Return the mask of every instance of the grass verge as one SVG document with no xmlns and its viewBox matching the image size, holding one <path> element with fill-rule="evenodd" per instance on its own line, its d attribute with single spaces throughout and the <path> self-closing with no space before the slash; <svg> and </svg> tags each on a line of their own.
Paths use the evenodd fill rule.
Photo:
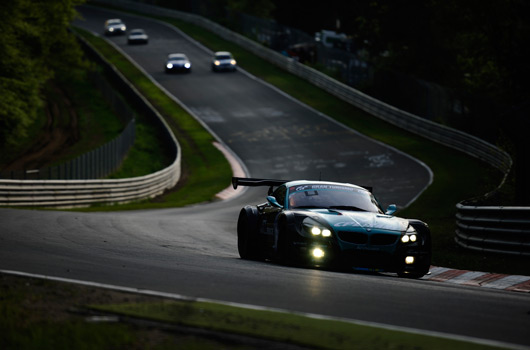
<svg viewBox="0 0 530 350">
<path fill-rule="evenodd" d="M 276 347 L 281 349 L 281 344 L 291 344 L 309 348 L 326 349 L 431 349 L 499 349 L 497 347 L 451 339 L 380 328 L 336 320 L 319 319 L 297 314 L 272 311 L 256 310 L 201 301 L 178 301 L 151 296 L 132 294 L 88 286 L 0 274 L 0 326 L 2 333 L 0 348 L 5 349 L 183 349 L 247 349 Z M 256 346 L 255 338 L 271 342 Z M 195 336 L 189 327 L 197 330 Z"/>
<path fill-rule="evenodd" d="M 271 340 L 285 344 L 293 344 L 320 349 L 413 349 L 417 350 L 426 349 L 434 350 L 439 349 L 493 349 L 494 347 L 451 339 L 419 334 L 415 334 L 371 326 L 362 325 L 338 320 L 327 320 L 298 314 L 275 311 L 256 310 L 206 302 L 174 301 L 167 300 L 159 303 L 127 303 L 118 305 L 92 306 L 93 309 L 146 319 L 150 319 L 167 323 L 210 329 L 226 333 L 231 333 Z"/>
</svg>

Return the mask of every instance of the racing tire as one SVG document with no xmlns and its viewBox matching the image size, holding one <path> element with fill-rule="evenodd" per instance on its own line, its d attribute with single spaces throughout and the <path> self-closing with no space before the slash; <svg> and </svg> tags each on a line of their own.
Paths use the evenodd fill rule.
<svg viewBox="0 0 530 350">
<path fill-rule="evenodd" d="M 398 276 L 400 277 L 412 279 L 418 279 L 429 273 L 431 262 L 432 255 L 431 234 L 429 227 L 424 223 L 418 220 L 410 220 L 410 225 L 414 227 L 418 234 L 421 239 L 421 246 L 420 250 L 422 253 L 421 259 L 419 265 L 414 271 L 402 271 L 398 272 Z"/>
<path fill-rule="evenodd" d="M 258 244 L 257 243 L 257 216 L 254 212 L 253 208 L 248 206 L 240 210 L 237 226 L 238 251 L 241 258 L 247 260 L 262 260 Z"/>
</svg>

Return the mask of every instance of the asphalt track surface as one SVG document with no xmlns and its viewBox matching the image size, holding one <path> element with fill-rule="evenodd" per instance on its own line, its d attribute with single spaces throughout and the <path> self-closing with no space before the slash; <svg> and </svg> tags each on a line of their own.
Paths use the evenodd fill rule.
<svg viewBox="0 0 530 350">
<path fill-rule="evenodd" d="M 127 212 L 97 213 L 0 209 L 0 269 L 18 271 L 172 293 L 194 297 L 268 307 L 437 332 L 517 345 L 521 348 L 530 347 L 530 294 L 419 280 L 407 280 L 384 274 L 341 273 L 316 269 L 304 269 L 241 260 L 237 254 L 235 226 L 239 210 L 244 204 L 264 202 L 264 189 L 250 189 L 229 200 L 177 209 Z M 121 16 L 130 28 L 144 28 L 151 37 L 148 46 L 127 46 L 125 37 L 114 37 L 110 39 L 191 110 L 242 160 L 251 176 L 282 178 L 316 178 L 322 173 L 322 178 L 373 185 L 383 203 L 405 205 L 415 198 L 430 182 L 430 172 L 425 166 L 402 154 L 344 128 L 242 72 L 219 74 L 210 72 L 210 53 L 185 38 L 168 26 L 141 18 L 83 6 L 81 11 L 85 19 L 75 24 L 101 35 L 104 19 Z M 171 52 L 185 52 L 193 63 L 193 73 L 185 75 L 166 75 L 163 70 L 165 56 Z"/>
</svg>

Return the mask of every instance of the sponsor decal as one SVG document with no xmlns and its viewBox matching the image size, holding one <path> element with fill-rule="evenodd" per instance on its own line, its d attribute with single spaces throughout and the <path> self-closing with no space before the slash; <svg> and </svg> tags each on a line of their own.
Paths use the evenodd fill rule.
<svg viewBox="0 0 530 350">
<path fill-rule="evenodd" d="M 359 189 L 347 186 L 336 185 L 316 184 L 309 184 L 307 185 L 293 186 L 289 188 L 290 193 L 291 192 L 295 192 L 311 190 L 342 190 L 356 192 L 362 192 L 366 191 L 363 189 Z"/>
</svg>

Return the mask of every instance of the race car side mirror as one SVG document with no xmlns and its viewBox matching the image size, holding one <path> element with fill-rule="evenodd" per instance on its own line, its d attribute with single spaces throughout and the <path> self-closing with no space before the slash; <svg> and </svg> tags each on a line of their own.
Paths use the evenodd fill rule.
<svg viewBox="0 0 530 350">
<path fill-rule="evenodd" d="M 394 204 L 390 204 L 387 208 L 386 212 L 384 213 L 387 215 L 393 215 L 397 210 L 397 206 Z"/>
<path fill-rule="evenodd" d="M 269 204 L 275 207 L 279 208 L 283 208 L 283 206 L 279 204 L 275 197 L 273 196 L 267 196 L 267 200 Z"/>
</svg>

